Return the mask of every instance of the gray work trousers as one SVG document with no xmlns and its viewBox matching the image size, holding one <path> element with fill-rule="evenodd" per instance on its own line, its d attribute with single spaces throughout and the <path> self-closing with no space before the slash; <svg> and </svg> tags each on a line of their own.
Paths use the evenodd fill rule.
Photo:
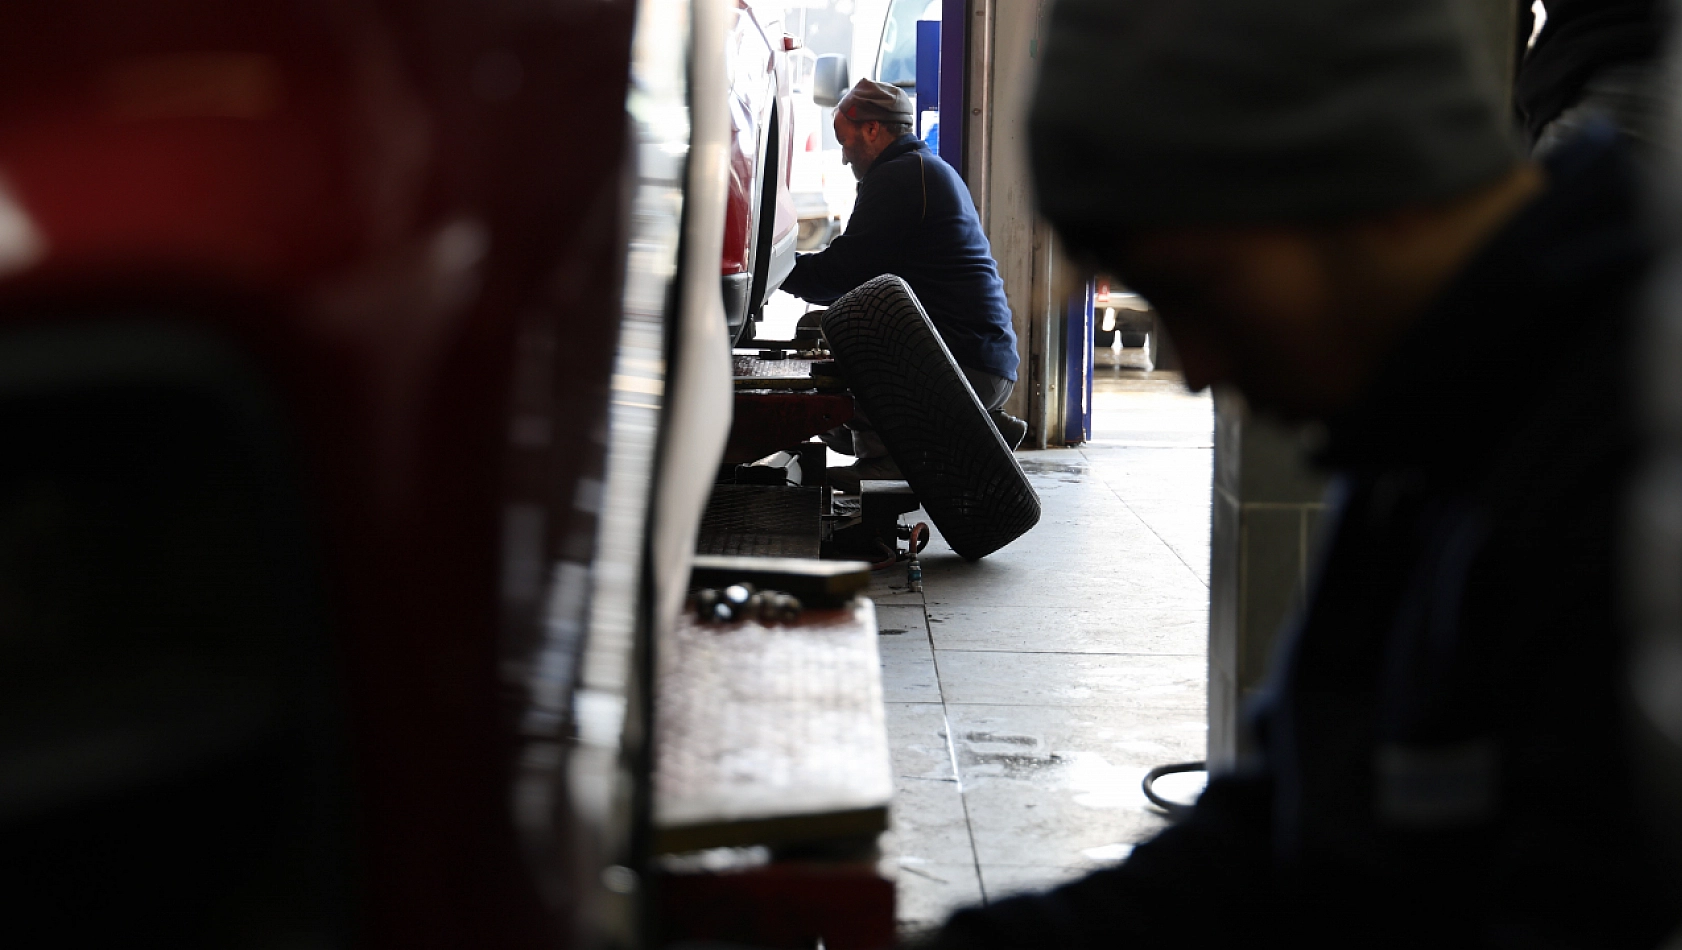
<svg viewBox="0 0 1682 950">
<path fill-rule="evenodd" d="M 1013 391 L 1015 382 L 980 370 L 959 366 L 984 409 L 991 411 L 999 410 Z M 850 431 L 852 437 L 853 455 L 861 459 L 877 458 L 890 455 L 886 447 L 862 410 L 855 407 L 854 417 L 843 428 Z M 841 430 L 833 430 L 835 435 Z"/>
</svg>

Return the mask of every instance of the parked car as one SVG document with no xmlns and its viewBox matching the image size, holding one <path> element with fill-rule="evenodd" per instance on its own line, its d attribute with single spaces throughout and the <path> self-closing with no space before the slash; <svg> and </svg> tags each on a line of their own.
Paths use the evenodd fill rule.
<svg viewBox="0 0 1682 950">
<path fill-rule="evenodd" d="M 520 1 L 58 0 L 0 8 L 0 622 L 0 835 L 5 840 L 7 931 L 28 946 L 512 948 L 638 946 L 638 808 L 644 809 L 642 561 L 672 302 L 711 284 L 724 196 L 684 190 L 684 157 L 705 125 L 709 154 L 723 155 L 725 121 L 688 121 L 726 98 L 723 11 L 679 0 Z M 736 64 L 749 192 L 776 131 L 777 63 L 745 6 Z M 787 220 L 758 245 L 751 227 L 736 251 L 765 280 Z M 685 271 L 678 244 L 689 215 L 709 223 L 705 252 Z M 718 329 L 717 298 L 706 294 L 704 328 Z M 595 615 L 615 618 L 611 636 L 593 636 Z M 620 439 L 615 413 L 640 413 Z"/>
<path fill-rule="evenodd" d="M 722 266 L 722 285 L 727 325 L 733 341 L 747 338 L 766 301 L 793 268 L 798 238 L 798 215 L 789 189 L 794 147 L 794 105 L 788 53 L 800 47 L 798 41 L 784 32 L 781 7 L 770 0 L 736 0 L 733 25 L 726 50 L 732 135 Z"/>
<path fill-rule="evenodd" d="M 790 172 L 790 194 L 798 219 L 797 250 L 803 254 L 823 250 L 840 231 L 840 216 L 832 207 L 826 180 L 832 168 L 845 172 L 845 167 L 838 162 L 839 146 L 825 147 L 833 142 L 833 135 L 825 135 L 825 111 L 813 98 L 816 57 L 808 48 L 790 52 L 789 59 L 793 87 L 792 106 L 793 151 Z"/>
<path fill-rule="evenodd" d="M 1127 348 L 1146 347 L 1148 338 L 1155 330 L 1156 317 L 1149 304 L 1138 295 L 1114 286 L 1107 280 L 1100 280 L 1097 285 L 1094 300 L 1094 323 L 1095 345 L 1100 348 L 1110 348 L 1119 334 L 1121 346 Z"/>
<path fill-rule="evenodd" d="M 868 62 L 874 64 L 873 77 L 878 81 L 899 86 L 915 97 L 916 86 L 917 22 L 921 20 L 940 21 L 942 12 L 942 0 L 892 0 L 884 13 L 875 54 Z"/>
</svg>

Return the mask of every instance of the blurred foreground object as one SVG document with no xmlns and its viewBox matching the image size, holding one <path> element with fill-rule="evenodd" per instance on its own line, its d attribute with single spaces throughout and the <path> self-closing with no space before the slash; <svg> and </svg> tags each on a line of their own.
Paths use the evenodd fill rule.
<svg viewBox="0 0 1682 950">
<path fill-rule="evenodd" d="M 1514 91 L 1515 103 L 1535 155 L 1544 155 L 1577 134 L 1594 120 L 1610 120 L 1634 141 L 1646 147 L 1659 135 L 1664 109 L 1660 84 L 1660 55 L 1666 33 L 1670 5 L 1662 0 L 1550 0 L 1539 32 L 1531 10 L 1520 12 L 1519 35 L 1528 42 L 1534 32 L 1534 42 L 1521 55 Z"/>
<path fill-rule="evenodd" d="M 684 207 L 690 3 L 661 0 L 534 4 L 499 0 L 258 4 L 189 0 L 142 4 L 69 0 L 0 11 L 0 608 L 0 822 L 8 928 L 33 945 L 491 947 L 632 945 L 640 928 L 639 808 L 646 811 L 642 672 L 649 608 L 642 570 L 668 351 L 668 312 Z M 723 336 L 715 283 L 722 221 L 722 145 L 710 155 L 719 186 L 703 280 L 715 302 L 704 314 Z M 722 27 L 701 73 L 722 76 Z"/>
<path fill-rule="evenodd" d="M 1252 720 L 1257 757 L 1212 780 L 1191 814 L 1111 868 L 1044 894 L 1006 900 L 955 915 L 936 940 L 941 947 L 1655 945 L 1682 914 L 1648 842 L 1622 737 L 1624 653 L 1615 544 L 1635 443 L 1625 379 L 1633 311 L 1651 260 L 1626 151 L 1608 132 L 1569 143 L 1542 168 L 1523 160 L 1452 0 L 1252 4 L 1227 0 L 1060 0 L 1049 22 L 1032 126 L 1036 184 L 1071 253 L 1121 280 L 1152 304 L 1173 335 L 1191 386 L 1232 384 L 1259 410 L 1319 424 L 1325 433 L 1316 462 L 1336 475 L 1322 557 Z M 1549 367 L 1549 343 L 1576 327 L 1570 371 Z"/>
<path fill-rule="evenodd" d="M 1644 440 L 1643 460 L 1627 514 L 1626 564 L 1632 637 L 1628 677 L 1631 698 L 1630 739 L 1657 843 L 1668 851 L 1673 886 L 1682 891 L 1682 100 L 1674 95 L 1682 68 L 1682 47 L 1673 31 L 1661 74 L 1668 95 L 1657 131 L 1655 170 L 1650 191 L 1657 213 L 1652 217 L 1663 244 L 1637 339 L 1634 385 Z M 1680 932 L 1672 936 L 1672 947 L 1682 941 Z"/>
<path fill-rule="evenodd" d="M 1059 50 L 1068 62 L 1043 69 L 1035 95 L 1030 146 L 1041 208 L 1064 232 L 1103 234 L 1148 227 L 1344 219 L 1404 204 L 1445 199 L 1492 179 L 1511 166 L 1517 151 L 1508 129 L 1506 93 L 1492 83 L 1487 64 L 1467 48 L 1465 11 L 1442 3 L 1312 0 L 1267 5 L 1203 0 L 1195 3 L 1065 3 L 1057 9 Z M 1197 81 L 1161 82 L 1174 76 L 1199 77 Z"/>
</svg>

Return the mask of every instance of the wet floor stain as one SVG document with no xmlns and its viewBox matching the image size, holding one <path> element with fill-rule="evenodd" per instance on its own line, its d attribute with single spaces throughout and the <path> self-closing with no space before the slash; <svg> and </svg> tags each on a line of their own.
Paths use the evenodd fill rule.
<svg viewBox="0 0 1682 950">
<path fill-rule="evenodd" d="M 1035 736 L 1003 734 L 981 731 L 963 733 L 959 756 L 960 764 L 972 774 L 1015 779 L 1031 779 L 1039 774 L 1064 764 L 1064 757 L 1056 753 L 1037 753 L 1029 751 L 1042 745 L 1041 740 Z"/>
<path fill-rule="evenodd" d="M 960 757 L 960 763 L 972 774 L 979 776 L 1027 779 L 1065 764 L 1065 758 L 1059 754 L 1037 755 L 1025 753 L 979 752 L 967 750 Z"/>
<path fill-rule="evenodd" d="M 1020 463 L 1025 473 L 1031 475 L 1064 476 L 1056 480 L 1068 484 L 1079 484 L 1091 473 L 1089 468 L 1085 463 L 1029 459 L 1020 459 Z"/>
<path fill-rule="evenodd" d="M 1025 783 L 1034 789 L 1033 796 L 1053 796 L 1043 801 L 1034 798 L 1022 803 L 1026 809 L 1060 797 L 1080 807 L 1102 810 L 1150 808 L 1139 787 L 1147 768 L 1137 765 L 1113 763 L 1104 755 L 1092 750 L 1048 751 L 1046 738 L 1032 735 L 974 731 L 962 733 L 956 751 L 961 773 L 979 780 L 1006 780 Z"/>
<path fill-rule="evenodd" d="M 1001 735 L 985 732 L 970 732 L 963 735 L 964 741 L 986 743 L 1000 743 L 1031 746 L 1039 744 L 1035 737 L 1016 735 Z"/>
</svg>

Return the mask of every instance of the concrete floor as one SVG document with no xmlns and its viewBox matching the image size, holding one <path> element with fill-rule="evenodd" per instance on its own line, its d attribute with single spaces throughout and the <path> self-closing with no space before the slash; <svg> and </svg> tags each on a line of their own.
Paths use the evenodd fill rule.
<svg viewBox="0 0 1682 950">
<path fill-rule="evenodd" d="M 1018 454 L 1043 503 L 1043 519 L 1031 533 L 978 563 L 964 563 L 935 535 L 923 557 L 924 591 L 910 592 L 902 568 L 878 572 L 872 594 L 879 608 L 882 659 L 897 788 L 888 860 L 896 864 L 902 929 L 930 927 L 957 907 L 1053 884 L 1119 859 L 1166 824 L 1138 790 L 1150 766 L 1204 758 L 1212 407 L 1208 396 L 1188 394 L 1172 374 L 1144 372 L 1137 351 L 1101 352 L 1094 404 L 1094 440 L 1077 448 Z M 1195 797 L 1198 778 L 1158 786 L 1176 797 Z"/>
</svg>

